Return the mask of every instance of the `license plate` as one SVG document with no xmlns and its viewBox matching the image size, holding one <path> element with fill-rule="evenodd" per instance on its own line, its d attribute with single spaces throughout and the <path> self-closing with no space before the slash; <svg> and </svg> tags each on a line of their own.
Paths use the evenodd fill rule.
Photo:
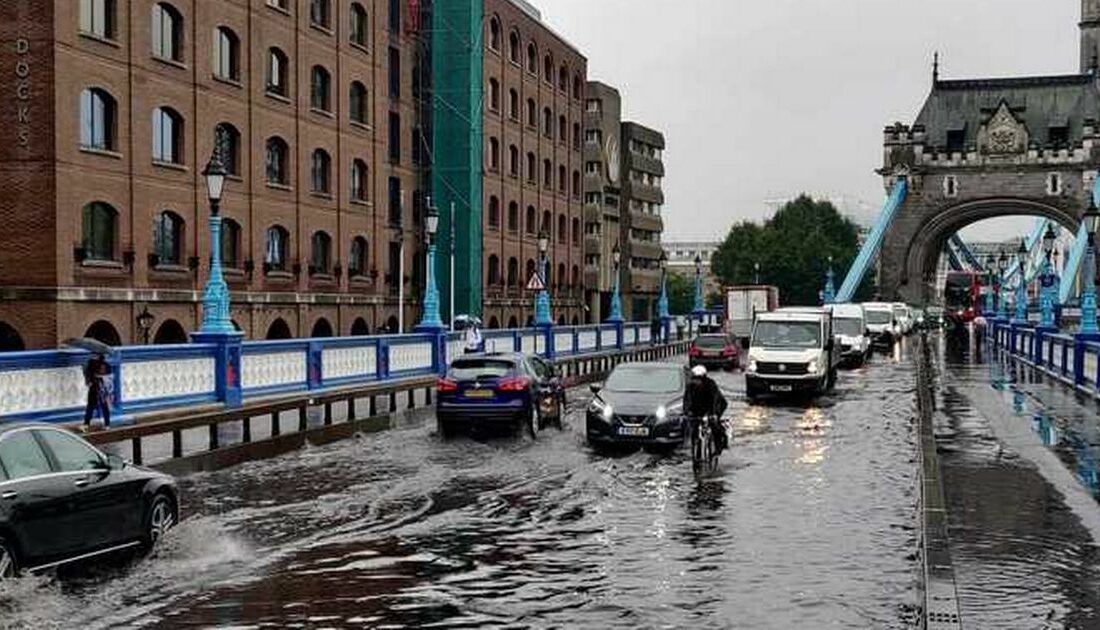
<svg viewBox="0 0 1100 630">
<path fill-rule="evenodd" d="M 645 427 L 618 427 L 618 433 L 620 436 L 635 437 L 647 437 L 649 434 L 649 428 Z"/>
<path fill-rule="evenodd" d="M 793 392 L 793 386 L 789 385 L 771 385 L 769 390 L 776 392 Z"/>
<path fill-rule="evenodd" d="M 468 398 L 489 398 L 493 397 L 494 393 L 492 390 L 482 390 L 466 390 L 465 395 Z"/>
</svg>

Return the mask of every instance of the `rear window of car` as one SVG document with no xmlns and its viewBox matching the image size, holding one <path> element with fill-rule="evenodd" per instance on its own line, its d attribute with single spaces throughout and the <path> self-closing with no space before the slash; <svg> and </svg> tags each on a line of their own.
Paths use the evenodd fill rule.
<svg viewBox="0 0 1100 630">
<path fill-rule="evenodd" d="M 29 431 L 21 430 L 9 434 L 0 439 L 0 461 L 10 478 L 14 480 L 35 475 L 46 474 L 51 472 L 49 461 L 38 443 Z"/>
<path fill-rule="evenodd" d="M 726 337 L 722 336 L 713 335 L 711 336 L 701 336 L 696 340 L 695 345 L 700 348 L 717 349 L 725 348 L 728 344 Z"/>
<path fill-rule="evenodd" d="M 511 360 L 482 358 L 480 359 L 463 359 L 455 361 L 451 367 L 450 374 L 453 379 L 460 380 L 472 380 L 498 378 L 509 374 L 515 369 L 515 363 Z"/>
</svg>

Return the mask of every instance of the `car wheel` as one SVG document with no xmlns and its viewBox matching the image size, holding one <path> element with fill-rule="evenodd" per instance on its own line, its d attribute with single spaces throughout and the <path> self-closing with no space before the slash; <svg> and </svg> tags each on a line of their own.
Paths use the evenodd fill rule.
<svg viewBox="0 0 1100 630">
<path fill-rule="evenodd" d="M 565 403 L 563 399 L 559 399 L 557 403 L 556 412 L 554 423 L 555 427 L 560 430 L 564 428 Z"/>
<path fill-rule="evenodd" d="M 13 546 L 9 544 L 6 540 L 0 538 L 0 582 L 10 579 L 13 579 L 19 576 L 19 569 Z"/>
<path fill-rule="evenodd" d="M 152 550 L 169 530 L 175 525 L 175 513 L 173 509 L 172 501 L 165 493 L 158 493 L 154 497 L 146 514 L 145 521 L 145 530 L 144 545 L 147 551 Z"/>
<path fill-rule="evenodd" d="M 453 420 L 441 416 L 437 416 L 437 432 L 440 437 L 446 439 L 453 438 L 456 432 Z"/>
<path fill-rule="evenodd" d="M 542 421 L 537 404 L 532 404 L 530 413 L 526 421 L 526 428 L 528 433 L 532 439 L 537 439 L 541 426 Z"/>
</svg>

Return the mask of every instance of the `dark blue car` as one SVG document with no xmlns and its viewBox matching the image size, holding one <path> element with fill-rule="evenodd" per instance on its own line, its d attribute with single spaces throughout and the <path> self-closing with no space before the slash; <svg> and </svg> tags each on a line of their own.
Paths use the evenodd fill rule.
<svg viewBox="0 0 1100 630">
<path fill-rule="evenodd" d="M 438 381 L 436 411 L 439 434 L 444 437 L 451 437 L 461 428 L 507 428 L 518 434 L 525 430 L 533 437 L 549 422 L 561 428 L 565 405 L 565 391 L 557 369 L 541 357 L 516 353 L 494 353 L 463 356 L 453 361 L 446 375 Z"/>
</svg>

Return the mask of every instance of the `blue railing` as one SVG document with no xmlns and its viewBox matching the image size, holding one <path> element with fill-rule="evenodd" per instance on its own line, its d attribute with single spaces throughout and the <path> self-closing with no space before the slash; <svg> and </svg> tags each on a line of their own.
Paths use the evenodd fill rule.
<svg viewBox="0 0 1100 630">
<path fill-rule="evenodd" d="M 1034 366 L 1065 383 L 1100 397 L 1100 342 L 1078 335 L 1066 334 L 1029 325 L 1018 325 L 999 321 L 991 322 L 987 331 L 988 338 L 993 345 Z"/>
<path fill-rule="evenodd" d="M 221 404 L 229 399 L 225 392 L 235 387 L 243 400 L 442 374 L 451 359 L 464 352 L 465 342 L 462 333 L 418 334 L 238 342 L 226 352 L 216 344 L 192 344 L 119 347 L 108 358 L 113 377 L 112 416 L 123 421 L 137 413 L 203 404 Z M 63 349 L 47 351 L 0 353 L 0 421 L 17 420 L 69 421 L 81 418 L 88 397 L 82 370 L 91 356 L 84 350 Z M 529 352 L 552 358 L 613 351 L 650 343 L 649 323 L 631 323 L 483 331 L 487 352 Z"/>
</svg>

